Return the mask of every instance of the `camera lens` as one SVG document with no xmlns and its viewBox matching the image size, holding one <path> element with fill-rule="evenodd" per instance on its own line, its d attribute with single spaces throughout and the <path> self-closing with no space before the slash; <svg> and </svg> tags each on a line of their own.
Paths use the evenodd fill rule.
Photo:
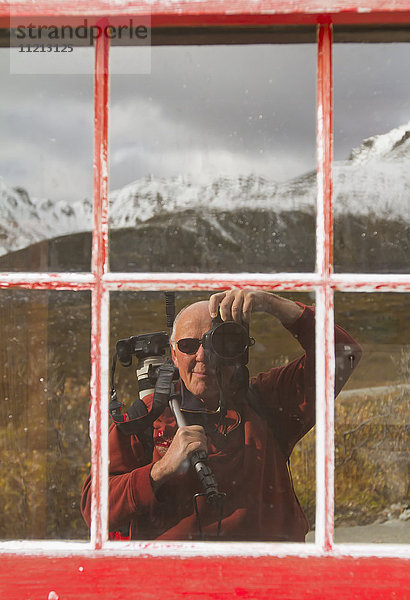
<svg viewBox="0 0 410 600">
<path fill-rule="evenodd" d="M 232 359 L 244 353 L 248 347 L 249 339 L 247 332 L 242 326 L 234 322 L 226 322 L 217 326 L 212 333 L 211 342 L 213 351 L 220 357 L 226 359 Z"/>
</svg>

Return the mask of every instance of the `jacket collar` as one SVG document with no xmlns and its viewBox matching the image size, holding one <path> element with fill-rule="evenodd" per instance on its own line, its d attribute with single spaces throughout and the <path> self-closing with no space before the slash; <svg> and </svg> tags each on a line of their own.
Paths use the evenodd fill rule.
<svg viewBox="0 0 410 600">
<path fill-rule="evenodd" d="M 214 414 L 220 411 L 210 411 L 206 409 L 202 400 L 187 389 L 183 381 L 181 379 L 181 410 L 185 411 L 190 412 L 209 414 Z"/>
</svg>

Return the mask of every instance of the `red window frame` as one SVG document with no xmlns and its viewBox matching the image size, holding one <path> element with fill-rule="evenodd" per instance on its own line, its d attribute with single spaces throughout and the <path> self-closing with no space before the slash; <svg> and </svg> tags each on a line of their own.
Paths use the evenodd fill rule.
<svg viewBox="0 0 410 600">
<path fill-rule="evenodd" d="M 403 599 L 409 596 L 408 547 L 388 545 L 335 545 L 333 537 L 334 408 L 333 393 L 334 376 L 333 301 L 334 291 L 410 291 L 410 275 L 334 274 L 332 266 L 333 228 L 332 193 L 332 24 L 361 25 L 410 24 L 410 0 L 325 1 L 321 0 L 261 0 L 256 3 L 244 0 L 182 1 L 158 0 L 136 4 L 111 0 L 65 0 L 61 2 L 20 0 L 11 4 L 14 16 L 49 16 L 102 18 L 105 23 L 150 14 L 153 27 L 293 25 L 318 25 L 317 84 L 317 260 L 315 274 L 208 274 L 108 273 L 108 156 L 107 152 L 109 75 L 108 70 L 109 47 L 105 38 L 97 39 L 95 50 L 94 218 L 91 272 L 87 274 L 69 273 L 0 273 L 0 288 L 92 290 L 91 388 L 91 424 L 93 483 L 93 517 L 90 544 L 55 542 L 1 542 L 0 591 L 5 598 L 110 598 L 137 597 L 142 599 L 165 593 L 168 599 L 195 598 L 338 598 L 347 594 L 362 598 Z M 114 290 L 207 289 L 224 289 L 235 287 L 274 290 L 315 290 L 317 310 L 317 498 L 316 543 L 311 545 L 292 544 L 142 543 L 107 542 L 107 483 L 108 321 L 109 293 Z M 2 4 L 0 8 L 0 25 L 7 28 L 11 6 Z"/>
</svg>

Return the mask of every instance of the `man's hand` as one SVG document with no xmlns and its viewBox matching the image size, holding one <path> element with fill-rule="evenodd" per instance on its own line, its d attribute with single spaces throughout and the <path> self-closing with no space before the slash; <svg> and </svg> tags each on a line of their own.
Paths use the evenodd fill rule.
<svg viewBox="0 0 410 600">
<path fill-rule="evenodd" d="M 241 323 L 242 321 L 249 324 L 252 312 L 265 312 L 274 316 L 280 320 L 283 325 L 289 325 L 296 321 L 304 310 L 299 305 L 292 301 L 268 292 L 260 291 L 250 291 L 235 289 L 227 291 L 218 293 L 212 295 L 209 300 L 209 309 L 212 319 L 216 316 L 219 308 L 222 320 L 227 321 L 232 320 Z"/>
<path fill-rule="evenodd" d="M 201 450 L 207 452 L 207 438 L 203 427 L 198 425 L 192 425 L 179 428 L 176 433 L 165 455 L 157 462 L 153 466 L 151 470 L 151 480 L 154 492 L 169 479 L 186 471 L 189 464 L 189 460 L 193 453 Z"/>
</svg>

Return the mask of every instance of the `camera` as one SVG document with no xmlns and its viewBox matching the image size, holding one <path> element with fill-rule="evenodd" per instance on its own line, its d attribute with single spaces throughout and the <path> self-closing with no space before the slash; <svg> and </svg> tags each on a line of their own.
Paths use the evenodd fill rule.
<svg viewBox="0 0 410 600">
<path fill-rule="evenodd" d="M 118 358 L 121 364 L 126 367 L 130 366 L 132 362 L 132 356 L 135 355 L 139 360 L 144 359 L 150 356 L 163 356 L 169 344 L 169 340 L 167 332 L 157 332 L 153 333 L 143 334 L 137 336 L 133 336 L 128 338 L 119 340 L 116 344 L 116 350 Z"/>
<path fill-rule="evenodd" d="M 159 368 L 165 363 L 165 354 L 169 346 L 169 337 L 167 332 L 155 332 L 153 333 L 143 334 L 124 339 L 119 340 L 116 345 L 116 351 L 118 359 L 123 366 L 127 367 L 131 366 L 133 356 L 137 356 L 138 362 L 136 371 L 139 390 L 139 397 L 141 398 L 154 392 L 156 381 L 157 383 Z"/>
<path fill-rule="evenodd" d="M 248 363 L 249 357 L 248 349 L 255 343 L 255 340 L 249 336 L 248 328 L 241 324 L 234 321 L 223 321 L 218 310 L 218 315 L 212 319 L 211 329 L 203 335 L 202 342 L 204 350 L 209 352 L 217 364 L 226 365 L 244 366 Z"/>
</svg>

